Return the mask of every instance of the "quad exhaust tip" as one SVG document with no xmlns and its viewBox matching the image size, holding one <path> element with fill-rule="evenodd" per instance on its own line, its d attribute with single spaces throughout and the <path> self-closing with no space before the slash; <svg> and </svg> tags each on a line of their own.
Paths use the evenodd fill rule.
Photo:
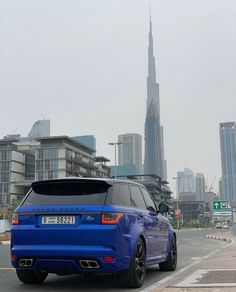
<svg viewBox="0 0 236 292">
<path fill-rule="evenodd" d="M 100 266 L 97 261 L 91 260 L 80 260 L 79 262 L 81 267 L 85 269 L 96 269 L 100 268 Z"/>
<path fill-rule="evenodd" d="M 33 259 L 20 259 L 18 263 L 19 267 L 32 267 L 33 263 Z"/>
</svg>

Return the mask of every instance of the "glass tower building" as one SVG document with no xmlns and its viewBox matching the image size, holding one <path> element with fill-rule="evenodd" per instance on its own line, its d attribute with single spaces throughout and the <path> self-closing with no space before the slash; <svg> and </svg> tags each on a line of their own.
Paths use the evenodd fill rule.
<svg viewBox="0 0 236 292">
<path fill-rule="evenodd" d="M 205 179 L 203 174 L 201 173 L 197 173 L 196 176 L 196 200 L 199 201 L 204 201 L 205 199 Z"/>
<path fill-rule="evenodd" d="M 123 166 L 134 165 L 136 169 L 135 173 L 129 173 L 132 174 L 142 174 L 142 136 L 138 134 L 127 134 L 119 135 L 118 138 L 118 142 L 122 143 L 118 146 L 118 164 Z"/>
<path fill-rule="evenodd" d="M 28 135 L 28 137 L 36 138 L 41 137 L 49 137 L 50 135 L 50 120 L 46 120 L 47 119 L 43 120 L 39 120 L 35 122 L 30 131 Z"/>
<path fill-rule="evenodd" d="M 221 158 L 222 178 L 223 196 L 220 197 L 226 200 L 230 203 L 236 200 L 236 126 L 235 122 L 228 122 L 224 123 L 220 123 L 219 136 L 220 134 L 220 142 Z"/>
</svg>

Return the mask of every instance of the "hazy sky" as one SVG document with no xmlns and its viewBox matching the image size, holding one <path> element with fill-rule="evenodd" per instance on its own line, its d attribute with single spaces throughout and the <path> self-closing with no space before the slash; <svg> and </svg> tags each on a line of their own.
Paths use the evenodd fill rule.
<svg viewBox="0 0 236 292">
<path fill-rule="evenodd" d="M 0 0 L 0 137 L 12 133 L 19 133 L 26 136 L 35 120 L 46 118 L 51 119 L 51 135 L 81 135 L 94 134 L 97 142 L 97 155 L 103 155 L 114 161 L 114 148 L 106 144 L 117 140 L 118 134 L 139 133 L 144 137 L 144 127 L 146 108 L 147 53 L 149 22 L 149 3 L 151 4 L 154 42 L 154 51 L 156 59 L 157 76 L 160 87 L 161 122 L 164 127 L 165 155 L 168 165 L 168 178 L 173 185 L 172 177 L 186 165 L 194 171 L 204 173 L 210 185 L 217 176 L 215 187 L 221 174 L 219 140 L 219 122 L 236 121 L 236 0 L 85 0 Z"/>
</svg>

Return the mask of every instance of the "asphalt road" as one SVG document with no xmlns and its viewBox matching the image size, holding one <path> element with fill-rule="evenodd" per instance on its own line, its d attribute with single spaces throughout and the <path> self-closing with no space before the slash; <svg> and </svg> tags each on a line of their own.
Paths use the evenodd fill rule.
<svg viewBox="0 0 236 292">
<path fill-rule="evenodd" d="M 120 288 L 115 277 L 111 276 L 83 276 L 79 275 L 65 276 L 49 275 L 46 281 L 41 285 L 26 285 L 21 283 L 16 277 L 15 270 L 11 267 L 9 255 L 9 245 L 0 245 L 0 291 L 6 292 L 11 291 L 88 291 L 121 291 L 131 291 L 129 290 Z M 209 254 L 227 244 L 221 241 L 206 239 L 206 235 L 215 231 L 207 230 L 181 231 L 177 232 L 178 240 L 178 264 L 177 271 L 197 261 L 202 257 Z M 148 269 L 143 287 L 133 291 L 140 291 L 160 280 L 172 274 L 174 272 L 162 272 L 158 270 L 158 266 L 154 266 Z"/>
</svg>

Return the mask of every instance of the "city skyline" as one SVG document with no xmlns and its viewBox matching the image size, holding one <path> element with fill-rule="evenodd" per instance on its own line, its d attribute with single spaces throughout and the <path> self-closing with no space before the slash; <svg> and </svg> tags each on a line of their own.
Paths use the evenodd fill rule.
<svg viewBox="0 0 236 292">
<path fill-rule="evenodd" d="M 0 51 L 1 67 L 0 74 L 0 92 L 1 98 L 0 137 L 19 131 L 26 137 L 34 121 L 40 119 L 42 115 L 51 120 L 51 135 L 96 135 L 98 155 L 105 152 L 112 165 L 114 158 L 114 150 L 106 144 L 115 140 L 120 133 L 133 132 L 143 135 L 145 108 L 147 67 L 148 1 L 76 1 L 59 1 L 35 2 L 24 0 L 19 3 L 8 0 L 0 0 L 0 16 L 2 25 L 0 27 L 1 44 Z M 158 81 L 161 85 L 160 89 L 161 101 L 161 120 L 165 128 L 165 156 L 168 161 L 168 179 L 173 186 L 175 182 L 171 179 L 186 164 L 193 169 L 204 173 L 208 183 L 221 176 L 219 134 L 219 122 L 235 121 L 236 63 L 235 15 L 236 11 L 236 1 L 201 0 L 193 1 L 181 0 L 177 2 L 156 0 L 151 2 L 155 57 L 158 64 Z M 53 13 L 57 5 L 57 14 Z"/>
</svg>

